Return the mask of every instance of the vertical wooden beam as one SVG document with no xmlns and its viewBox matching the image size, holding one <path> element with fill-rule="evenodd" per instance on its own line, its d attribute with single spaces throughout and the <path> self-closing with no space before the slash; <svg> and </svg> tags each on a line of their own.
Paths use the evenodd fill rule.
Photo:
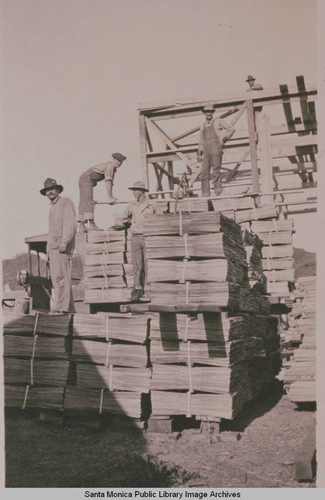
<svg viewBox="0 0 325 500">
<path fill-rule="evenodd" d="M 141 170 L 141 174 L 142 180 L 147 188 L 149 188 L 149 180 L 148 165 L 147 158 L 146 135 L 147 131 L 146 130 L 145 117 L 144 115 L 140 113 L 139 116 L 139 123 L 140 145 L 140 150 Z"/>
<path fill-rule="evenodd" d="M 270 129 L 270 123 L 269 116 L 264 113 L 256 113 L 256 128 L 258 135 L 258 146 L 260 162 L 261 184 L 261 192 L 268 193 L 273 192 L 273 169 L 271 149 L 270 140 L 271 140 Z M 272 204 L 274 200 L 273 194 L 268 196 L 263 196 L 262 199 L 263 204 Z"/>
<path fill-rule="evenodd" d="M 257 165 L 257 155 L 256 140 L 255 125 L 253 105 L 252 99 L 248 99 L 246 102 L 247 108 L 248 128 L 249 140 L 251 159 L 252 180 L 253 190 L 254 195 L 259 192 L 258 166 Z"/>
<path fill-rule="evenodd" d="M 40 256 L 38 251 L 37 254 L 37 260 L 38 272 L 38 276 L 42 275 L 41 274 L 40 265 Z"/>
<path fill-rule="evenodd" d="M 168 171 L 171 175 L 171 176 L 175 175 L 173 173 L 173 161 L 168 161 L 167 164 Z M 168 180 L 169 185 L 169 189 L 174 189 L 174 182 L 173 177 L 169 177 Z"/>
<path fill-rule="evenodd" d="M 28 245 L 28 263 L 29 273 L 32 274 L 32 257 L 31 252 L 30 245 Z"/>
</svg>

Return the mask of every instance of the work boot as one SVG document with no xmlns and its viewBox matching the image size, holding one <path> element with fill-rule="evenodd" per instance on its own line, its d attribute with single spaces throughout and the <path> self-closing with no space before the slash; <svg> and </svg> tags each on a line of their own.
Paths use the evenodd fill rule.
<svg viewBox="0 0 325 500">
<path fill-rule="evenodd" d="M 95 221 L 90 221 L 89 224 L 89 230 L 94 231 L 98 231 L 102 230 L 93 222 Z"/>
</svg>

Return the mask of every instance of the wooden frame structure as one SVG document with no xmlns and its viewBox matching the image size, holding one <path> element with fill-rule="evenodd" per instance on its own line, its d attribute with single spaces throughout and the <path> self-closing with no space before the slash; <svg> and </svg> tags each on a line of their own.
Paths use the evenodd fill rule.
<svg viewBox="0 0 325 500">
<path fill-rule="evenodd" d="M 170 197 L 185 175 L 189 188 L 199 192 L 200 165 L 196 160 L 200 125 L 203 121 L 202 110 L 206 104 L 213 105 L 217 114 L 236 127 L 235 135 L 225 145 L 222 165 L 223 189 L 222 197 L 243 196 L 255 196 L 260 204 L 275 203 L 285 214 L 316 211 L 316 184 L 315 177 L 317 170 L 317 127 L 315 101 L 317 97 L 317 91 L 314 85 L 305 85 L 304 76 L 298 76 L 294 86 L 280 85 L 278 89 L 270 89 L 204 98 L 181 99 L 154 105 L 142 105 L 138 110 L 142 178 L 153 196 Z M 177 122 L 182 130 L 174 135 L 167 130 L 177 128 Z M 180 163 L 183 171 L 176 172 Z M 192 125 L 196 119 L 196 127 Z M 153 189 L 153 182 L 157 183 Z"/>
</svg>

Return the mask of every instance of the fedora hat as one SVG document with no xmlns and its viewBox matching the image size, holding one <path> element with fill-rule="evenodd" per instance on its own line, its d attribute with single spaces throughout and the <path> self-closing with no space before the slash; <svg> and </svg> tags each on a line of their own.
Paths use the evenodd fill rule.
<svg viewBox="0 0 325 500">
<path fill-rule="evenodd" d="M 114 153 L 113 152 L 112 157 L 120 162 L 122 162 L 127 159 L 127 157 L 120 153 Z"/>
<path fill-rule="evenodd" d="M 246 82 L 248 82 L 256 79 L 251 75 L 248 75 L 247 80 L 246 78 Z"/>
<path fill-rule="evenodd" d="M 57 188 L 60 194 L 63 190 L 63 186 L 58 184 L 57 184 L 56 180 L 51 178 L 47 178 L 44 183 L 44 187 L 40 190 L 40 192 L 42 195 L 46 195 L 46 191 L 53 188 Z"/>
<path fill-rule="evenodd" d="M 127 189 L 132 190 L 136 190 L 149 191 L 149 189 L 147 189 L 144 183 L 140 181 L 138 181 L 134 183 L 133 186 L 131 186 Z"/>
<path fill-rule="evenodd" d="M 206 105 L 203 109 L 202 111 L 203 113 L 208 112 L 215 112 L 215 107 L 214 109 L 213 105 Z"/>
</svg>

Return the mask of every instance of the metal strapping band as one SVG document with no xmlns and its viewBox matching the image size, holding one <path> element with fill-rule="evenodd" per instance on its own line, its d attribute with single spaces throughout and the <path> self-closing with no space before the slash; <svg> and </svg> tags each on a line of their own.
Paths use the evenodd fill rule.
<svg viewBox="0 0 325 500">
<path fill-rule="evenodd" d="M 100 415 L 102 413 L 103 403 L 104 389 L 99 390 L 101 391 L 100 394 L 100 400 L 99 411 Z"/>
<path fill-rule="evenodd" d="M 179 213 L 179 234 L 182 235 L 183 235 L 182 220 L 182 210 L 180 210 Z"/>
<path fill-rule="evenodd" d="M 102 299 L 105 300 L 104 287 L 101 288 L 102 294 Z"/>
<path fill-rule="evenodd" d="M 112 391 L 113 391 L 113 365 L 111 365 L 113 364 L 109 365 L 109 390 Z"/>
<path fill-rule="evenodd" d="M 192 392 L 193 392 L 192 378 L 191 366 L 192 368 L 191 357 L 190 349 L 191 345 L 191 341 L 188 341 L 187 344 L 187 362 L 189 378 L 189 391 Z"/>
<path fill-rule="evenodd" d="M 108 254 L 109 253 L 108 249 L 108 245 L 106 241 L 104 242 L 105 254 Z"/>
<path fill-rule="evenodd" d="M 181 280 L 180 278 L 180 283 L 184 283 L 185 282 L 186 266 L 187 260 L 185 257 L 183 260 L 182 273 Z"/>
<path fill-rule="evenodd" d="M 190 198 L 188 198 L 188 212 L 191 213 L 191 209 Z"/>
<path fill-rule="evenodd" d="M 106 239 L 108 243 L 110 241 L 109 236 L 109 231 L 107 228 L 106 233 Z"/>
<path fill-rule="evenodd" d="M 105 366 L 108 366 L 109 364 L 109 360 L 110 350 L 112 342 L 110 341 L 109 340 L 107 344 L 107 348 L 106 357 Z"/>
<path fill-rule="evenodd" d="M 31 385 L 34 385 L 33 371 L 34 369 L 34 360 L 35 359 L 31 358 L 30 367 L 30 380 Z"/>
<path fill-rule="evenodd" d="M 105 266 L 103 262 L 102 265 L 103 271 L 103 275 L 105 283 L 105 288 L 108 288 L 108 280 L 106 272 L 106 264 Z"/>
<path fill-rule="evenodd" d="M 275 269 L 273 269 L 272 272 L 272 281 L 274 284 L 275 280 Z"/>
<path fill-rule="evenodd" d="M 270 270 L 271 270 L 270 259 L 269 255 L 268 257 L 267 255 L 267 269 Z"/>
<path fill-rule="evenodd" d="M 184 234 L 184 238 L 185 254 L 185 258 L 187 259 L 189 258 L 188 245 L 188 234 Z"/>
<path fill-rule="evenodd" d="M 25 393 L 24 398 L 22 409 L 25 409 L 27 401 L 29 390 L 29 385 L 26 385 Z"/>
<path fill-rule="evenodd" d="M 34 335 L 34 338 L 32 352 L 31 359 L 34 359 L 35 355 L 36 348 L 36 344 L 38 336 L 39 335 Z"/>
<path fill-rule="evenodd" d="M 39 313 L 37 311 L 35 318 L 33 333 L 34 337 L 36 334 L 38 323 L 39 317 Z"/>
<path fill-rule="evenodd" d="M 109 339 L 109 315 L 106 315 L 105 320 L 105 328 L 106 340 L 108 343 Z"/>
<path fill-rule="evenodd" d="M 277 233 L 279 230 L 279 229 L 276 223 L 276 219 L 273 219 L 273 223 L 274 229 Z"/>
<path fill-rule="evenodd" d="M 188 315 L 187 314 L 186 320 L 185 331 L 184 340 L 186 341 L 188 340 L 188 336 L 189 324 L 191 320 L 190 316 Z"/>
<path fill-rule="evenodd" d="M 187 393 L 187 417 L 191 417 L 191 393 L 189 390 Z"/>
<path fill-rule="evenodd" d="M 188 304 L 189 300 L 189 284 L 191 283 L 187 282 L 186 283 L 186 304 Z"/>
<path fill-rule="evenodd" d="M 268 245 L 271 246 L 272 244 L 272 240 L 271 235 L 272 237 L 272 231 L 269 231 L 268 241 Z"/>
<path fill-rule="evenodd" d="M 255 205 L 253 207 L 253 215 L 255 220 L 259 219 L 258 218 L 258 216 Z"/>
</svg>

